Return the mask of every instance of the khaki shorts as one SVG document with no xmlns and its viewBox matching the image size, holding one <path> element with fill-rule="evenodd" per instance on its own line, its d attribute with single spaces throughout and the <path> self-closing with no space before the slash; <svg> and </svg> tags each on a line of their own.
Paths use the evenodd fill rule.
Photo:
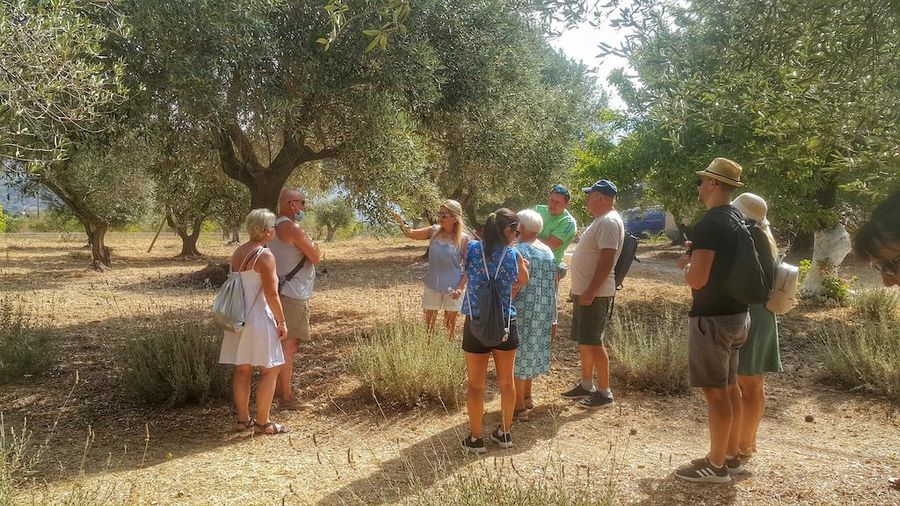
<svg viewBox="0 0 900 506">
<path fill-rule="evenodd" d="M 289 339 L 296 339 L 302 342 L 307 342 L 311 340 L 309 317 L 310 308 L 308 299 L 298 299 L 282 295 L 280 298 L 282 305 L 286 323 Z"/>
<path fill-rule="evenodd" d="M 422 306 L 423 310 L 430 311 L 460 312 L 463 300 L 465 294 L 463 294 L 457 299 L 453 299 L 449 293 L 442 293 L 432 289 L 427 286 L 423 286 Z"/>
<path fill-rule="evenodd" d="M 694 316 L 689 318 L 688 347 L 689 370 L 690 386 L 700 388 L 725 388 L 736 383 L 739 359 L 739 350 L 746 341 L 750 324 L 749 313 L 741 313 L 733 315 L 711 316 Z"/>
</svg>

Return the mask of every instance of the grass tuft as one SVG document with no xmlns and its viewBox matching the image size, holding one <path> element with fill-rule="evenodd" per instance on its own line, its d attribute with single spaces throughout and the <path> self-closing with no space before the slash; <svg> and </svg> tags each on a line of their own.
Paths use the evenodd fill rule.
<svg viewBox="0 0 900 506">
<path fill-rule="evenodd" d="M 884 288 L 875 288 L 862 290 L 855 294 L 851 300 L 851 309 L 856 316 L 865 320 L 876 322 L 892 322 L 898 320 L 898 311 L 900 311 L 900 291 Z"/>
<path fill-rule="evenodd" d="M 900 363 L 900 326 L 886 323 L 866 323 L 856 327 L 835 325 L 822 333 L 823 346 L 820 354 L 831 378 L 860 389 L 883 395 L 895 400 L 900 400 L 900 369 L 896 365 Z"/>
<path fill-rule="evenodd" d="M 122 378 L 125 388 L 140 402 L 150 404 L 167 404 L 172 406 L 201 402 L 211 398 L 222 398 L 226 392 L 228 383 L 227 368 L 218 364 L 218 359 L 222 335 L 212 324 L 191 325 L 180 323 L 161 322 L 149 325 L 141 330 L 137 338 L 130 340 L 118 351 L 118 363 L 122 365 Z"/>
<path fill-rule="evenodd" d="M 462 391 L 466 372 L 464 355 L 459 348 L 459 342 L 449 342 L 441 332 L 429 335 L 423 323 L 402 319 L 378 327 L 369 335 L 361 334 L 357 336 L 357 347 L 348 358 L 348 367 L 359 377 L 363 384 L 372 387 L 376 394 L 387 400 L 412 405 L 423 399 L 436 400 L 455 407 Z"/>
<path fill-rule="evenodd" d="M 14 304 L 9 298 L 3 297 L 0 301 L 0 384 L 11 382 L 21 378 L 26 375 L 39 374 L 46 370 L 51 361 L 48 333 L 44 330 L 37 327 L 32 315 L 19 304 Z"/>
<path fill-rule="evenodd" d="M 648 314 L 640 314 L 623 307 L 613 313 L 612 322 L 613 335 L 610 341 L 610 351 L 619 364 L 610 368 L 612 375 L 623 383 L 631 387 L 666 394 L 684 393 L 689 391 L 687 338 L 685 332 L 685 318 L 676 312 L 674 307 L 664 308 L 657 312 Z"/>
</svg>

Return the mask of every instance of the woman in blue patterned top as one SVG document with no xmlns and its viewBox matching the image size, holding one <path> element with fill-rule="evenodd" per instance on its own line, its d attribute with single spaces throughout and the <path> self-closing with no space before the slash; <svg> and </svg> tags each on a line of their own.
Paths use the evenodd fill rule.
<svg viewBox="0 0 900 506">
<path fill-rule="evenodd" d="M 515 405 L 515 389 L 513 371 L 518 340 L 516 328 L 516 308 L 511 302 L 519 288 L 528 282 L 528 269 L 525 261 L 513 246 L 518 235 L 518 219 L 513 212 L 504 207 L 488 216 L 484 226 L 483 241 L 471 241 L 466 252 L 464 277 L 469 282 L 461 312 L 466 316 L 464 327 L 462 347 L 465 353 L 467 369 L 467 408 L 471 433 L 462 442 L 463 448 L 472 453 L 484 453 L 486 449 L 481 435 L 484 403 L 484 394 L 489 358 L 493 357 L 500 391 L 502 419 L 501 424 L 491 433 L 491 439 L 504 449 L 513 446 L 510 431 Z M 487 282 L 489 277 L 497 282 L 503 304 L 503 319 L 509 322 L 508 338 L 498 346 L 491 348 L 484 346 L 473 334 L 470 327 L 471 320 L 479 317 L 478 292 Z"/>
<path fill-rule="evenodd" d="M 537 238 L 543 227 L 543 220 L 540 214 L 532 210 L 523 210 L 518 213 L 520 237 L 517 249 L 528 263 L 529 271 L 529 283 L 520 289 L 514 301 L 517 312 L 517 326 L 519 341 L 514 370 L 516 394 L 516 406 L 515 413 L 517 417 L 524 418 L 528 410 L 533 409 L 532 393 L 532 379 L 549 371 L 551 359 L 551 329 L 555 315 L 556 301 L 555 279 L 557 264 L 552 250 Z"/>
</svg>

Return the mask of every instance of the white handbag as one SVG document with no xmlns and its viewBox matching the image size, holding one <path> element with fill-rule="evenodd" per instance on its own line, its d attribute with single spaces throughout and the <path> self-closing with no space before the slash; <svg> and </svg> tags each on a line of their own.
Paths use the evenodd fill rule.
<svg viewBox="0 0 900 506">
<path fill-rule="evenodd" d="M 796 305 L 796 296 L 799 277 L 799 267 L 783 262 L 779 262 L 776 268 L 773 286 L 766 304 L 766 308 L 770 311 L 776 314 L 784 314 L 790 311 Z"/>
</svg>

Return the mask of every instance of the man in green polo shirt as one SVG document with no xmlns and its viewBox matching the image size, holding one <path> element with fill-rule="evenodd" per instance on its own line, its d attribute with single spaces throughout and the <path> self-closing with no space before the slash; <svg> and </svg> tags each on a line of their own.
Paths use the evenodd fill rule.
<svg viewBox="0 0 900 506">
<path fill-rule="evenodd" d="M 547 205 L 538 205 L 533 208 L 543 218 L 543 227 L 537 238 L 551 249 L 558 267 L 556 280 L 557 290 L 560 279 L 565 276 L 568 267 L 563 260 L 565 251 L 576 235 L 577 227 L 576 220 L 567 209 L 570 199 L 570 192 L 565 186 L 558 184 L 552 188 L 548 198 Z M 551 329 L 551 335 L 555 339 L 557 328 L 557 322 L 558 308 Z"/>
</svg>

